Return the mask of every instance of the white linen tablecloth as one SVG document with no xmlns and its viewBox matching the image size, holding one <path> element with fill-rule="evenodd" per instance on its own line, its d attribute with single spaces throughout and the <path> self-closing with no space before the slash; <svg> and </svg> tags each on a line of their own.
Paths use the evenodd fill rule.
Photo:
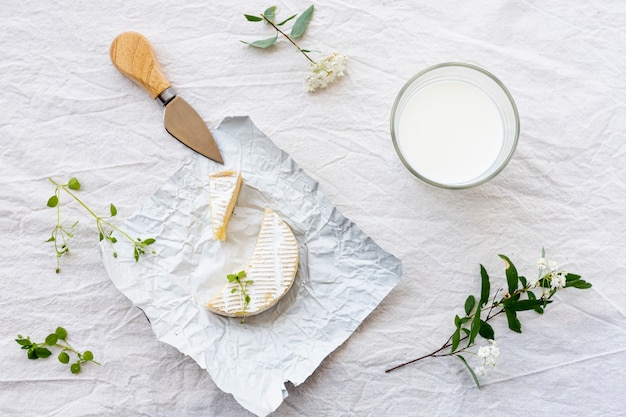
<svg viewBox="0 0 626 417">
<path fill-rule="evenodd" d="M 115 203 L 120 222 L 135 212 L 190 156 L 190 151 L 162 130 L 162 107 L 118 72 L 109 61 L 108 48 L 116 34 L 136 29 L 151 39 L 168 79 L 214 130 L 227 115 L 249 115 L 255 124 L 317 181 L 337 208 L 405 266 L 402 281 L 344 344 L 334 351 L 300 387 L 288 386 L 290 394 L 272 416 L 547 415 L 626 416 L 626 279 L 626 183 L 626 4 L 619 1 L 575 2 L 504 1 L 354 2 L 321 0 L 301 44 L 318 58 L 336 50 L 351 57 L 345 77 L 329 88 L 309 95 L 303 89 L 308 62 L 282 39 L 274 50 L 258 51 L 240 43 L 271 36 L 265 27 L 245 21 L 243 13 L 258 14 L 272 3 L 219 1 L 4 2 L 0 19 L 0 138 L 0 212 L 2 283 L 0 334 L 0 416 L 245 416 L 251 414 L 216 387 L 207 373 L 175 348 L 157 341 L 144 315 L 112 285 L 103 266 L 95 226 L 76 205 L 63 203 L 65 221 L 80 220 L 69 256 L 63 258 L 58 276 L 53 248 L 47 242 L 56 214 L 45 205 L 54 190 L 47 177 L 65 181 L 75 175 L 82 183 L 81 197 L 101 213 Z M 389 134 L 389 113 L 396 95 L 406 80 L 425 67 L 450 60 L 480 65 L 501 79 L 515 98 L 521 118 L 520 142 L 513 159 L 501 174 L 483 186 L 461 191 L 442 190 L 416 181 L 397 159 Z M 590 291 L 564 290 L 543 316 L 520 312 L 523 334 L 509 332 L 503 319 L 494 325 L 501 352 L 497 368 L 482 379 L 483 389 L 477 390 L 460 361 L 450 358 L 425 361 L 386 375 L 384 369 L 438 348 L 452 332 L 454 314 L 461 313 L 466 294 L 479 292 L 479 263 L 489 270 L 493 286 L 504 285 L 503 265 L 496 254 L 507 254 L 523 273 L 532 274 L 542 246 L 552 258 L 594 284 Z M 85 365 L 81 374 L 73 375 L 54 358 L 31 362 L 13 340 L 18 333 L 41 340 L 57 326 L 65 326 L 76 349 L 91 349 L 103 366 Z M 277 4 L 282 17 L 304 10 L 310 3 L 289 1 Z"/>
</svg>

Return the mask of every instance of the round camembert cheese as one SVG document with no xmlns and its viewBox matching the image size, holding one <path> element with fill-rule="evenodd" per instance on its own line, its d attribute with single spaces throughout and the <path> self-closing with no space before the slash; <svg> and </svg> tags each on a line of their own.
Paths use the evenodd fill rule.
<svg viewBox="0 0 626 417">
<path fill-rule="evenodd" d="M 224 171 L 210 175 L 209 188 L 210 220 L 212 226 L 214 238 L 218 240 L 225 240 L 226 236 L 226 229 L 234 208 L 241 187 L 242 181 L 241 175 L 235 171 Z"/>
<path fill-rule="evenodd" d="M 249 304 L 245 306 L 244 297 L 237 282 L 229 282 L 208 302 L 207 307 L 210 311 L 224 316 L 237 317 L 251 316 L 263 312 L 276 304 L 287 292 L 294 282 L 298 266 L 298 251 L 297 242 L 291 229 L 273 210 L 266 208 L 263 220 L 251 260 L 245 270 L 247 277 L 244 279 L 254 281 L 246 287 L 246 291 L 250 298 Z M 232 292 L 234 288 L 238 288 L 236 292 Z"/>
</svg>

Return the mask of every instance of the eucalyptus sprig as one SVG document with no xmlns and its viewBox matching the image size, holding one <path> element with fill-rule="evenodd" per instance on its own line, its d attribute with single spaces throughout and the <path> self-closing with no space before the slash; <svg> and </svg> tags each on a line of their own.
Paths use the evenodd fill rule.
<svg viewBox="0 0 626 417">
<path fill-rule="evenodd" d="M 470 295 L 465 299 L 463 316 L 456 315 L 454 319 L 455 330 L 445 343 L 435 351 L 386 370 L 387 373 L 410 364 L 429 358 L 455 356 L 461 360 L 469 372 L 477 387 L 480 388 L 478 376 L 485 374 L 489 368 L 494 368 L 500 352 L 496 342 L 493 328 L 488 322 L 503 313 L 506 317 L 509 329 L 521 334 L 522 328 L 517 312 L 532 310 L 539 314 L 543 314 L 548 304 L 553 302 L 552 298 L 560 289 L 569 288 L 587 289 L 593 286 L 578 275 L 559 270 L 556 263 L 545 258 L 544 249 L 538 263 L 539 274 L 536 278 L 528 279 L 520 275 L 511 260 L 506 255 L 499 255 L 505 264 L 506 289 L 499 289 L 491 296 L 490 278 L 484 266 L 480 264 L 481 282 L 480 296 Z M 473 369 L 461 353 L 475 354 L 483 359 L 481 364 Z M 491 343 L 482 347 L 476 353 L 469 350 L 475 345 L 478 335 Z M 541 289 L 541 294 L 535 294 L 534 289 Z"/>
<path fill-rule="evenodd" d="M 264 22 L 271 26 L 276 31 L 274 36 L 266 39 L 259 40 L 252 42 L 241 41 L 241 42 L 254 47 L 264 49 L 268 48 L 274 45 L 278 39 L 279 34 L 283 36 L 303 54 L 311 63 L 316 63 L 307 53 L 313 52 L 302 48 L 293 40 L 303 36 L 309 24 L 314 12 L 314 5 L 310 5 L 296 20 L 289 34 L 282 30 L 281 27 L 296 17 L 297 13 L 277 23 L 276 18 L 277 7 L 273 6 L 269 7 L 262 13 L 258 15 L 244 14 L 244 17 L 251 22 Z"/>
<path fill-rule="evenodd" d="M 54 195 L 49 198 L 46 205 L 51 208 L 56 208 L 56 224 L 52 231 L 51 237 L 45 242 L 52 242 L 56 253 L 57 263 L 56 273 L 60 273 L 60 258 L 69 252 L 68 242 L 74 237 L 73 232 L 79 221 L 74 222 L 71 226 L 64 226 L 61 221 L 60 200 L 62 192 L 64 192 L 73 198 L 81 206 L 95 219 L 100 241 L 106 240 L 110 247 L 114 257 L 118 257 L 113 244 L 117 243 L 117 239 L 113 234 L 114 231 L 130 241 L 134 245 L 133 254 L 135 261 L 139 260 L 140 255 L 145 254 L 147 247 L 155 242 L 154 238 L 141 239 L 131 237 L 128 233 L 108 221 L 117 215 L 117 208 L 111 203 L 109 206 L 109 216 L 99 216 L 78 197 L 74 192 L 80 190 L 81 185 L 77 178 L 73 177 L 67 183 L 63 184 L 56 181 L 51 178 L 47 179 L 56 186 Z"/>
<path fill-rule="evenodd" d="M 94 360 L 94 356 L 92 352 L 88 350 L 81 353 L 73 348 L 67 341 L 67 331 L 62 327 L 57 327 L 54 333 L 50 333 L 43 342 L 38 343 L 31 341 L 30 336 L 25 337 L 18 335 L 15 341 L 20 345 L 22 349 L 27 350 L 27 357 L 32 360 L 48 358 L 53 354 L 48 347 L 55 347 L 61 349 L 57 357 L 58 361 L 63 364 L 69 364 L 71 359 L 70 353 L 76 356 L 76 360 L 71 363 L 70 370 L 73 374 L 77 374 L 81 372 L 83 364 L 89 362 L 99 365 L 101 364 Z"/>
<path fill-rule="evenodd" d="M 236 274 L 228 274 L 227 279 L 229 283 L 235 283 L 239 286 L 232 288 L 231 293 L 235 293 L 240 292 L 243 298 L 243 307 L 242 311 L 243 315 L 242 324 L 244 323 L 246 314 L 247 308 L 251 300 L 250 296 L 247 292 L 247 286 L 252 284 L 255 282 L 252 280 L 245 280 L 247 276 L 246 272 L 242 270 Z"/>
<path fill-rule="evenodd" d="M 274 33 L 272 37 L 251 42 L 243 41 L 240 42 L 256 48 L 265 49 L 272 47 L 277 42 L 280 34 L 288 41 L 309 61 L 311 68 L 310 72 L 305 79 L 305 91 L 311 92 L 325 87 L 338 78 L 343 76 L 348 61 L 348 57 L 335 52 L 317 61 L 312 58 L 309 54 L 314 51 L 301 48 L 295 40 L 301 38 L 304 34 L 310 22 L 314 12 L 314 5 L 310 5 L 299 17 L 296 13 L 283 20 L 277 22 L 277 6 L 271 6 L 258 15 L 243 14 L 247 21 L 252 22 L 263 22 L 270 26 Z M 287 30 L 283 30 L 283 26 L 297 17 L 288 35 Z"/>
</svg>

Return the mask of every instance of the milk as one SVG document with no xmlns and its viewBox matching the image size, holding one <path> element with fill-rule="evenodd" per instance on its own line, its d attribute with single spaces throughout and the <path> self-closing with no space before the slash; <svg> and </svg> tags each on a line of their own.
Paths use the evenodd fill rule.
<svg viewBox="0 0 626 417">
<path fill-rule="evenodd" d="M 497 158 L 503 145 L 504 127 L 502 117 L 496 105 L 489 96 L 477 87 L 462 81 L 450 80 L 442 80 L 425 85 L 408 98 L 400 114 L 397 129 L 397 142 L 399 149 L 405 160 L 414 170 L 424 177 L 438 183 L 452 185 L 465 183 L 485 173 L 493 164 Z"/>
</svg>

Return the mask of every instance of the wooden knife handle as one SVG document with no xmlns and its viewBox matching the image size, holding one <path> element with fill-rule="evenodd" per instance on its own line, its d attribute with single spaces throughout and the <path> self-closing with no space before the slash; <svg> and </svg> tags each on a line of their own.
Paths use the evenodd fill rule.
<svg viewBox="0 0 626 417">
<path fill-rule="evenodd" d="M 153 99 L 160 95 L 163 91 L 172 85 L 165 76 L 162 71 L 157 60 L 155 53 L 147 39 L 139 33 L 135 32 L 124 32 L 116 37 L 113 41 L 110 48 L 110 58 L 115 67 L 124 75 L 145 89 L 151 95 Z"/>
</svg>

